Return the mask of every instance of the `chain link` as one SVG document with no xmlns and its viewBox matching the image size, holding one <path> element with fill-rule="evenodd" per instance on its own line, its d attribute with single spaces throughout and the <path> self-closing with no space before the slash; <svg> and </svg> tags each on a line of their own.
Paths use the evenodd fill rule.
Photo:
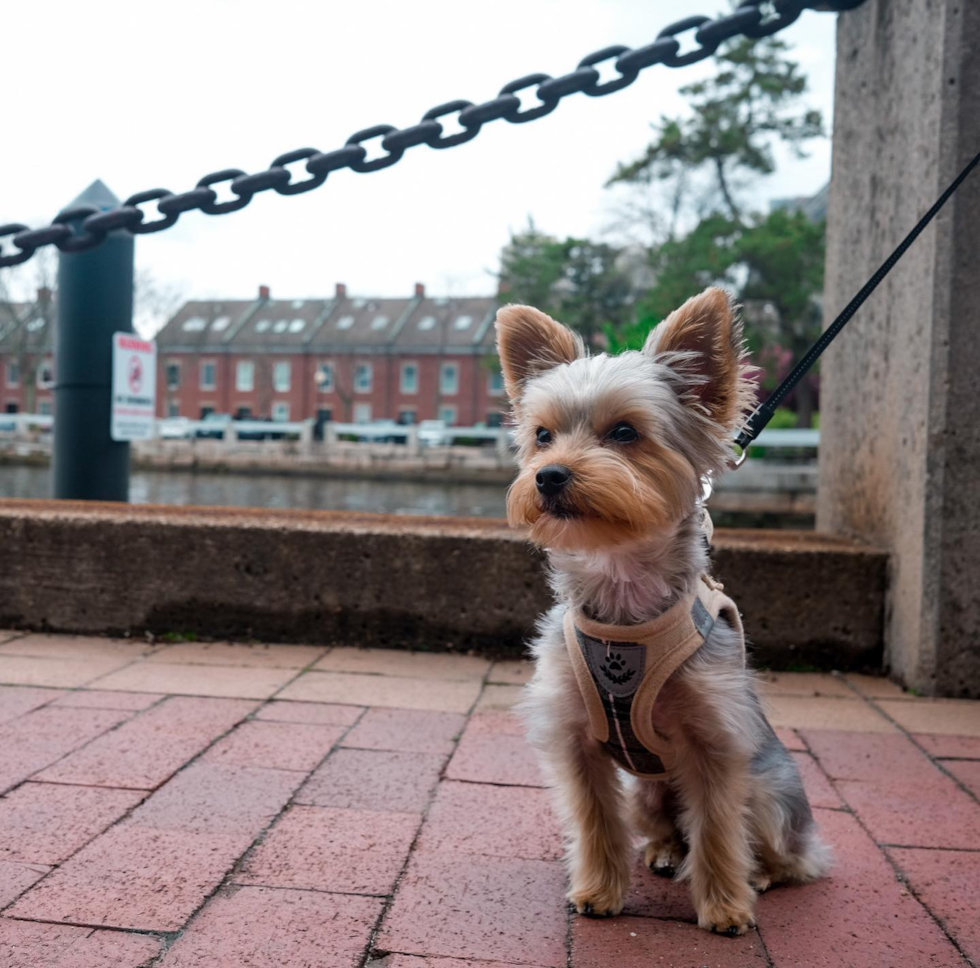
<svg viewBox="0 0 980 968">
<path fill-rule="evenodd" d="M 839 13 L 860 6 L 865 0 L 744 0 L 734 12 L 714 19 L 695 15 L 665 26 L 652 44 L 634 50 L 620 45 L 606 47 L 582 58 L 574 70 L 558 77 L 535 72 L 504 85 L 497 96 L 478 105 L 466 100 L 452 100 L 427 111 L 418 123 L 400 129 L 390 125 L 375 125 L 353 134 L 342 148 L 326 152 L 304 147 L 276 157 L 268 169 L 250 174 L 237 169 L 226 169 L 203 176 L 191 190 L 177 194 L 165 189 L 152 189 L 129 196 L 119 208 L 107 212 L 85 207 L 63 212 L 49 226 L 36 229 L 17 223 L 0 225 L 0 268 L 23 264 L 42 246 L 53 244 L 66 253 L 97 247 L 110 232 L 122 230 L 137 234 L 157 233 L 174 225 L 183 213 L 196 210 L 215 216 L 245 208 L 256 194 L 271 190 L 283 195 L 301 194 L 321 186 L 331 172 L 347 168 L 360 174 L 377 171 L 397 163 L 408 149 L 424 144 L 433 149 L 447 149 L 474 139 L 484 125 L 500 120 L 519 125 L 552 113 L 563 98 L 579 93 L 593 98 L 607 95 L 633 84 L 641 71 L 658 63 L 676 69 L 711 57 L 722 43 L 741 34 L 754 39 L 770 36 L 795 22 L 805 8 Z M 596 65 L 609 61 L 619 76 L 603 82 Z M 227 182 L 234 199 L 218 203 L 218 193 L 210 186 Z M 455 114 L 462 131 L 447 135 L 441 119 Z M 296 181 L 287 165 L 304 160 L 308 177 Z M 533 88 L 538 103 L 524 107 L 519 94 Z M 384 153 L 369 160 L 365 142 L 376 141 Z M 143 206 L 155 202 L 159 217 L 148 219 Z M 694 47 L 681 53 L 681 36 L 692 36 Z M 14 250 L 2 243 L 11 238 Z"/>
</svg>

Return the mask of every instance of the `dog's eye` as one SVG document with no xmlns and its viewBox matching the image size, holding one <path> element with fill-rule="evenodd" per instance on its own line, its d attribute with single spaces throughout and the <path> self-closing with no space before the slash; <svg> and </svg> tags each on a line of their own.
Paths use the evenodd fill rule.
<svg viewBox="0 0 980 968">
<path fill-rule="evenodd" d="M 639 439 L 639 433 L 630 423 L 622 422 L 612 428 L 607 435 L 607 439 L 619 443 L 628 443 L 633 442 Z"/>
<path fill-rule="evenodd" d="M 543 427 L 539 427 L 536 432 L 536 439 L 538 444 L 543 446 L 552 442 L 552 433 L 547 429 Z"/>
</svg>

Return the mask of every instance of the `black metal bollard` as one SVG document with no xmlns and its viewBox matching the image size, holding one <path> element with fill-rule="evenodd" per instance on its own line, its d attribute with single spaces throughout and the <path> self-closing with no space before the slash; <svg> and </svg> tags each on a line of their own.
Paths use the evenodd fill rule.
<svg viewBox="0 0 980 968">
<path fill-rule="evenodd" d="M 53 494 L 54 498 L 117 501 L 128 501 L 130 447 L 127 442 L 114 442 L 109 435 L 112 398 L 113 332 L 133 332 L 134 237 L 126 231 L 112 232 L 99 247 L 75 253 L 61 252 L 59 258 L 57 324 L 55 339 L 55 363 L 56 369 L 53 465 Z M 111 211 L 121 203 L 101 181 L 96 181 L 67 208 L 90 206 Z"/>
</svg>

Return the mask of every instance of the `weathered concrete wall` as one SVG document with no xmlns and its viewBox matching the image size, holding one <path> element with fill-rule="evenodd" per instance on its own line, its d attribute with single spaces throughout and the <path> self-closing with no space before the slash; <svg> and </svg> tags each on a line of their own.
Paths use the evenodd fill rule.
<svg viewBox="0 0 980 968">
<path fill-rule="evenodd" d="M 551 603 L 541 556 L 501 522 L 468 519 L 403 518 L 330 512 L 267 512 L 259 510 L 143 507 L 81 503 L 0 501 L 0 625 L 88 633 L 192 632 L 205 637 L 255 638 L 267 641 L 305 641 L 437 650 L 476 649 L 491 654 L 519 654 L 537 616 Z M 885 572 L 885 555 L 853 542 L 804 533 L 716 531 L 716 572 L 740 605 L 760 663 L 785 667 L 804 663 L 843 668 L 875 667 L 880 659 Z"/>
<path fill-rule="evenodd" d="M 980 173 L 975 173 L 862 309 L 825 358 L 823 369 L 818 529 L 856 537 L 889 550 L 891 566 L 885 637 L 885 661 L 904 682 L 930 694 L 980 695 L 980 377 Z M 980 3 L 961 0 L 872 0 L 839 18 L 837 83 L 825 301 L 826 320 L 832 320 L 980 146 Z"/>
</svg>

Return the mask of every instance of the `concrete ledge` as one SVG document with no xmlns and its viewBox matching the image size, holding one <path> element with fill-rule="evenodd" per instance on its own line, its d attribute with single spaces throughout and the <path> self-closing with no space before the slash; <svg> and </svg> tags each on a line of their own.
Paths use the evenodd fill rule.
<svg viewBox="0 0 980 968">
<path fill-rule="evenodd" d="M 412 518 L 339 512 L 267 511 L 255 509 L 183 508 L 66 502 L 0 501 L 0 626 L 93 634 L 194 633 L 200 637 L 342 643 L 362 646 L 477 651 L 498 655 L 518 655 L 536 617 L 550 602 L 541 556 L 501 522 L 476 519 Z M 783 668 L 805 664 L 842 669 L 879 666 L 886 563 L 885 554 L 849 541 L 804 532 L 718 531 L 715 535 L 716 573 L 741 606 L 758 663 Z"/>
</svg>

